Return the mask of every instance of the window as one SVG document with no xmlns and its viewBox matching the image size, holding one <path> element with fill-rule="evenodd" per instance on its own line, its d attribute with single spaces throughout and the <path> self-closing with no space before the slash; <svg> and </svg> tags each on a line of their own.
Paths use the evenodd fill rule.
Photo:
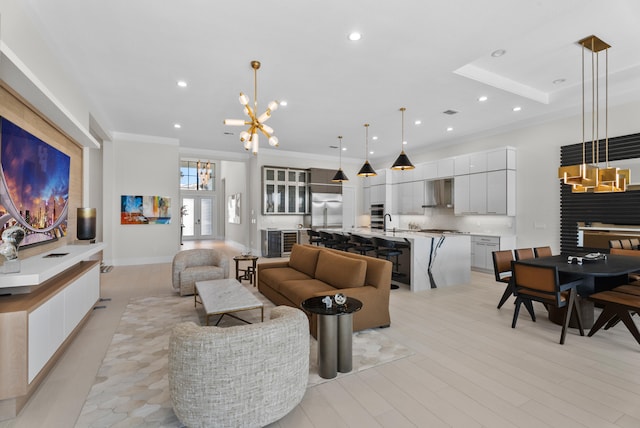
<svg viewBox="0 0 640 428">
<path fill-rule="evenodd" d="M 181 190 L 214 191 L 215 189 L 215 165 L 209 161 L 192 161 L 182 160 L 180 163 L 180 186 Z"/>
</svg>

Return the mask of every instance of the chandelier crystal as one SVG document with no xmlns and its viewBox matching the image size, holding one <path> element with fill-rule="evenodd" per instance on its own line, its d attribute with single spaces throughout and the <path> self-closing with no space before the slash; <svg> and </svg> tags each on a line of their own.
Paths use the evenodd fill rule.
<svg viewBox="0 0 640 428">
<path fill-rule="evenodd" d="M 279 143 L 278 138 L 273 135 L 274 130 L 264 123 L 270 118 L 273 111 L 277 110 L 279 103 L 276 101 L 271 101 L 268 105 L 266 111 L 259 116 L 258 115 L 257 78 L 257 71 L 262 64 L 258 61 L 251 61 L 251 66 L 254 71 L 254 99 L 253 108 L 251 107 L 249 98 L 245 94 L 241 92 L 239 98 L 239 102 L 244 108 L 244 113 L 248 116 L 250 120 L 240 119 L 225 119 L 223 124 L 233 126 L 248 126 L 248 129 L 240 133 L 240 140 L 244 145 L 245 150 L 251 150 L 254 155 L 257 155 L 259 144 L 259 132 L 266 136 L 271 147 L 277 147 Z"/>
</svg>

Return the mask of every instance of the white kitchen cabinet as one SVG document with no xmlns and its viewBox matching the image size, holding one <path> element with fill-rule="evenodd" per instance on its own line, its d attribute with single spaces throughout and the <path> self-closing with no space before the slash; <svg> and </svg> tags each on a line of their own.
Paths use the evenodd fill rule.
<svg viewBox="0 0 640 428">
<path fill-rule="evenodd" d="M 501 215 L 516 216 L 516 181 L 515 160 L 515 150 L 511 148 L 504 148 L 490 151 L 455 157 L 455 172 L 456 170 L 454 193 L 454 214 L 459 215 Z M 458 175 L 458 172 L 471 171 L 467 174 Z M 473 173 L 472 171 L 480 171 L 484 171 Z"/>
<path fill-rule="evenodd" d="M 425 188 L 424 180 L 405 183 L 401 183 L 391 186 L 393 199 L 393 208 L 392 212 L 396 214 L 424 214 L 423 204 L 424 206 Z"/>
<path fill-rule="evenodd" d="M 376 185 L 371 185 L 369 189 L 370 189 L 370 204 L 385 204 L 386 200 L 386 184 L 378 184 Z"/>
<path fill-rule="evenodd" d="M 456 176 L 461 175 L 465 175 L 469 174 L 469 155 L 463 155 L 455 157 L 454 162 L 454 175 Z"/>
<path fill-rule="evenodd" d="M 471 236 L 471 266 L 473 270 L 476 270 L 489 272 L 493 272 L 493 260 L 492 255 L 493 251 L 498 251 L 500 248 L 500 237 L 494 236 Z"/>
<path fill-rule="evenodd" d="M 437 178 L 449 178 L 454 176 L 454 168 L 455 170 L 454 162 L 454 158 L 444 158 L 446 159 L 441 159 L 437 161 Z"/>
<path fill-rule="evenodd" d="M 479 173 L 459 176 L 454 177 L 454 213 L 458 215 L 471 214 L 487 214 L 487 173 Z"/>
<path fill-rule="evenodd" d="M 454 212 L 456 215 L 461 214 L 465 214 L 470 213 L 470 186 L 469 175 L 454 176 Z"/>
<path fill-rule="evenodd" d="M 436 162 L 429 162 L 422 165 L 422 173 L 421 178 L 427 180 L 435 179 L 438 178 L 438 163 Z"/>
</svg>

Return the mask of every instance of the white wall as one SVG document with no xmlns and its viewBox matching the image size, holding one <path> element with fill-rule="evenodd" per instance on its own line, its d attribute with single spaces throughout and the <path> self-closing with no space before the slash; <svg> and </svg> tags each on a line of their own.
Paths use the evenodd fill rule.
<svg viewBox="0 0 640 428">
<path fill-rule="evenodd" d="M 251 227 L 250 206 L 251 197 L 247 191 L 247 167 L 245 162 L 239 162 L 221 161 L 221 177 L 225 184 L 224 193 L 224 200 L 220 197 L 220 203 L 223 209 L 222 210 L 225 234 L 224 238 L 227 243 L 237 248 L 241 251 L 245 251 L 245 247 L 250 248 L 250 231 Z M 228 215 L 227 211 L 228 197 L 234 194 L 240 194 L 240 224 L 229 223 Z"/>
<path fill-rule="evenodd" d="M 179 196 L 179 153 L 177 140 L 127 134 L 115 134 L 112 142 L 104 141 L 104 180 L 103 195 L 105 240 L 108 244 L 104 255 L 105 262 L 114 265 L 128 265 L 170 262 L 179 248 L 180 221 L 179 216 L 180 203 Z M 120 199 L 122 195 L 162 196 L 171 198 L 171 224 L 135 225 L 120 225 Z"/>
</svg>

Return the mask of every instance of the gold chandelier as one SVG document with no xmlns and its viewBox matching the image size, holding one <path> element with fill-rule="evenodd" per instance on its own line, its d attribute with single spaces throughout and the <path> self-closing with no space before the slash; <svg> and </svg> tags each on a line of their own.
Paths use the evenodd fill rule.
<svg viewBox="0 0 640 428">
<path fill-rule="evenodd" d="M 593 192 L 597 193 L 618 192 L 625 192 L 630 179 L 630 170 L 624 170 L 610 167 L 609 160 L 608 117 L 608 50 L 611 46 L 592 34 L 578 42 L 582 48 L 582 164 L 559 167 L 558 175 L 564 183 L 572 186 L 572 192 Z M 600 51 L 605 51 L 605 168 L 599 168 L 599 87 L 599 55 Z M 591 110 L 591 164 L 586 163 L 585 112 L 585 96 L 586 92 L 585 81 L 585 49 L 591 50 Z"/>
<path fill-rule="evenodd" d="M 261 65 L 259 61 L 254 60 L 250 63 L 254 71 L 254 104 L 253 109 L 249 103 L 249 99 L 244 93 L 240 92 L 239 100 L 244 108 L 244 112 L 251 120 L 237 119 L 225 119 L 223 124 L 233 126 L 249 126 L 248 130 L 240 132 L 240 140 L 244 145 L 245 150 L 251 150 L 254 155 L 257 155 L 259 144 L 259 131 L 267 137 L 269 144 L 273 147 L 278 147 L 278 139 L 273 135 L 274 130 L 264 123 L 271 117 L 271 113 L 277 109 L 279 105 L 277 101 L 271 101 L 263 115 L 257 116 L 258 107 L 257 88 L 257 71 Z"/>
</svg>

